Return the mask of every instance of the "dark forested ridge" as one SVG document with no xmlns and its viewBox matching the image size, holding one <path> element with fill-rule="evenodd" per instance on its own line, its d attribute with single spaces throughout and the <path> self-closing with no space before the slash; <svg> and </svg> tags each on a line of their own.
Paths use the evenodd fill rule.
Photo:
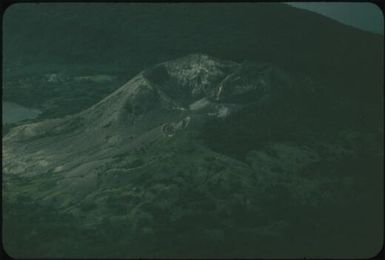
<svg viewBox="0 0 385 260">
<path fill-rule="evenodd" d="M 102 70 L 106 73 L 113 72 L 122 72 L 126 74 L 125 80 L 152 64 L 199 52 L 239 62 L 245 60 L 271 62 L 288 70 L 304 72 L 317 80 L 330 84 L 340 95 L 346 91 L 353 92 L 363 98 L 370 98 L 370 102 L 380 102 L 383 82 L 382 73 L 383 41 L 380 35 L 361 31 L 344 25 L 320 15 L 281 4 L 248 3 L 230 4 L 211 4 L 207 3 L 197 4 L 182 3 L 178 4 L 56 4 L 21 4 L 12 6 L 6 12 L 4 18 L 4 63 L 7 75 L 32 73 L 36 74 L 63 70 Z"/>
</svg>

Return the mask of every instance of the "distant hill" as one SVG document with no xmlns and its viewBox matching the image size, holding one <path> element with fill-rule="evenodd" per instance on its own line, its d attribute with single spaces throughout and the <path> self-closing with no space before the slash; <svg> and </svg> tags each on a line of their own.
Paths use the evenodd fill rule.
<svg viewBox="0 0 385 260">
<path fill-rule="evenodd" d="M 319 81 L 333 84 L 335 88 L 357 92 L 363 98 L 367 96 L 373 101 L 381 95 L 383 82 L 382 72 L 383 54 L 383 37 L 351 28 L 320 15 L 283 4 L 250 3 L 198 4 L 181 3 L 177 4 L 54 4 L 19 4 L 10 7 L 4 15 L 4 63 L 7 75 L 30 73 L 40 73 L 57 69 L 76 70 L 81 67 L 87 67 L 91 70 L 117 71 L 129 74 L 127 79 L 150 65 L 192 53 L 201 52 L 215 56 L 240 62 L 244 60 L 272 62 L 288 70 L 305 72 Z M 360 90 L 365 85 L 365 91 Z"/>
</svg>

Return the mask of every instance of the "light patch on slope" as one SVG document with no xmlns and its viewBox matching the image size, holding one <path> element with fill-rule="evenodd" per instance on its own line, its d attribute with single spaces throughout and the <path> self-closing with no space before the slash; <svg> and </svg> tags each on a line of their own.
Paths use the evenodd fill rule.
<svg viewBox="0 0 385 260">
<path fill-rule="evenodd" d="M 191 104 L 190 103 L 189 109 L 192 110 L 197 110 L 201 109 L 210 104 L 210 102 L 207 98 L 203 98 L 199 100 Z"/>
<path fill-rule="evenodd" d="M 225 107 L 220 107 L 218 111 L 217 116 L 218 118 L 222 118 L 226 117 L 229 113 L 229 108 Z"/>
</svg>

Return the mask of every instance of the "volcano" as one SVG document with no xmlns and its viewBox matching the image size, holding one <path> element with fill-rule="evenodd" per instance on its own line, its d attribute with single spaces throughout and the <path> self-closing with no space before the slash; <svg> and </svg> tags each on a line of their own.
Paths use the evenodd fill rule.
<svg viewBox="0 0 385 260">
<path fill-rule="evenodd" d="M 147 257 L 188 255 L 192 257 L 228 256 L 298 257 L 359 256 L 365 257 L 380 248 L 381 234 L 378 227 L 382 225 L 380 216 L 381 170 L 381 128 L 357 124 L 355 108 L 360 102 L 356 95 L 338 95 L 326 84 L 321 84 L 307 75 L 288 72 L 272 63 L 228 61 L 202 54 L 193 54 L 155 65 L 139 73 L 116 91 L 89 108 L 76 114 L 15 127 L 3 138 L 3 199 L 6 212 L 4 223 L 7 251 L 16 256 L 60 256 Z"/>
</svg>

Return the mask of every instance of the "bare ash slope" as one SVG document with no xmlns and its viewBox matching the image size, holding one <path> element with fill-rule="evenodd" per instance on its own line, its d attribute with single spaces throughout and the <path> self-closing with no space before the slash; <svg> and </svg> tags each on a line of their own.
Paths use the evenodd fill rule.
<svg viewBox="0 0 385 260">
<path fill-rule="evenodd" d="M 169 136 L 167 125 L 172 123 L 176 124 L 184 120 L 183 126 L 187 126 L 192 116 L 196 117 L 201 114 L 208 117 L 224 117 L 233 110 L 240 106 L 237 101 L 226 101 L 232 96 L 240 96 L 254 89 L 263 89 L 267 84 L 261 76 L 257 85 L 246 85 L 250 82 L 238 82 L 239 87 L 235 88 L 231 83 L 241 80 L 239 73 L 241 65 L 233 62 L 225 62 L 203 55 L 192 55 L 180 59 L 160 64 L 139 74 L 119 89 L 98 103 L 83 112 L 63 118 L 46 120 L 41 122 L 25 125 L 16 128 L 4 138 L 4 171 L 13 174 L 25 174 L 30 175 L 42 173 L 49 171 L 56 172 L 72 172 L 79 166 L 89 162 L 90 167 L 95 167 L 117 154 L 131 150 L 141 142 L 149 141 L 148 138 L 161 139 Z"/>
<path fill-rule="evenodd" d="M 192 55 L 181 59 L 161 64 L 139 74 L 119 89 L 98 103 L 83 112 L 63 118 L 51 119 L 36 123 L 24 125 L 16 128 L 4 138 L 4 171 L 13 174 L 25 174 L 29 175 L 42 173 L 47 171 L 60 172 L 71 172 L 78 165 L 93 161 L 101 163 L 100 159 L 104 157 L 112 157 L 116 154 L 130 150 L 141 137 L 152 130 L 153 139 L 168 137 L 161 125 L 186 119 L 190 114 L 189 104 L 204 97 L 213 98 L 219 91 L 219 83 L 240 66 L 235 63 L 221 62 L 203 55 Z M 207 105 L 210 101 L 202 102 Z"/>
</svg>

